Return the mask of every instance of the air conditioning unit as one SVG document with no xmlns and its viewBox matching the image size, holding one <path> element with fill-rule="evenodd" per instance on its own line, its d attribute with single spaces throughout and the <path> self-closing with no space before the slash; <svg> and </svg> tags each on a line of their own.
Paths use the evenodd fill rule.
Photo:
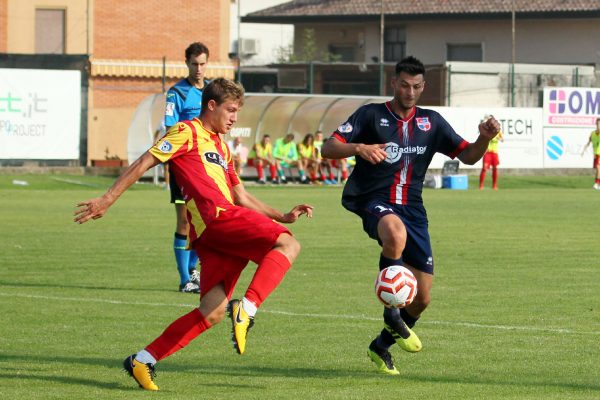
<svg viewBox="0 0 600 400">
<path fill-rule="evenodd" d="M 243 38 L 241 39 L 240 54 L 243 55 L 250 55 L 257 54 L 259 49 L 259 41 L 256 39 L 247 39 Z"/>
</svg>

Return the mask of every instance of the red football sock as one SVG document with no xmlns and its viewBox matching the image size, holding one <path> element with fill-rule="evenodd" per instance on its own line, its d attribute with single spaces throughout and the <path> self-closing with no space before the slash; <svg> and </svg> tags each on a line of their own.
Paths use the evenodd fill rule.
<svg viewBox="0 0 600 400">
<path fill-rule="evenodd" d="M 176 320 L 169 325 L 162 334 L 146 347 L 146 350 L 158 361 L 165 358 L 186 346 L 192 340 L 211 327 L 211 325 L 204 317 L 197 308 Z"/>
<path fill-rule="evenodd" d="M 348 171 L 346 170 L 342 170 L 342 178 L 343 180 L 347 180 L 348 176 Z"/>
<path fill-rule="evenodd" d="M 486 175 L 486 170 L 484 169 L 482 169 L 480 174 L 479 181 L 479 187 L 482 188 L 483 188 L 484 183 Z"/>
<path fill-rule="evenodd" d="M 277 170 L 275 165 L 270 165 L 270 171 L 271 179 L 274 180 L 277 178 Z"/>
<path fill-rule="evenodd" d="M 259 165 L 256 166 L 257 173 L 259 181 L 260 179 L 261 181 L 264 177 L 263 166 L 259 164 Z"/>
<path fill-rule="evenodd" d="M 260 263 L 248 288 L 244 297 L 259 307 L 262 303 L 279 284 L 282 280 L 285 274 L 292 265 L 285 255 L 275 250 L 271 250 L 263 259 Z"/>
</svg>

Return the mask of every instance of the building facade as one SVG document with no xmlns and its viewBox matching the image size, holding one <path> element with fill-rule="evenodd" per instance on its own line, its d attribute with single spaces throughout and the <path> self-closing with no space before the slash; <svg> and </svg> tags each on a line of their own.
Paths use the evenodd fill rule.
<svg viewBox="0 0 600 400">
<path fill-rule="evenodd" d="M 204 0 L 200 2 L 188 0 L 173 0 L 167 3 L 159 0 L 47 0 L 42 3 L 34 0 L 0 0 L 0 53 L 23 55 L 87 55 L 89 60 L 87 102 L 86 163 L 107 158 L 127 159 L 127 136 L 130 122 L 137 106 L 146 96 L 162 92 L 187 74 L 184 51 L 191 42 L 201 41 L 211 49 L 207 77 L 223 76 L 233 78 L 235 74 L 235 64 L 229 59 L 230 45 L 230 3 L 218 0 Z"/>
</svg>

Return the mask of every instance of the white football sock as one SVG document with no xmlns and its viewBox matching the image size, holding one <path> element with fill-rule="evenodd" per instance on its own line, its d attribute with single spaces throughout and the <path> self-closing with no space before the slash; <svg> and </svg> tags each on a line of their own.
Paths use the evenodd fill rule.
<svg viewBox="0 0 600 400">
<path fill-rule="evenodd" d="M 157 361 L 149 352 L 144 349 L 138 352 L 135 358 L 138 362 L 145 364 L 149 364 L 154 365 Z"/>
<path fill-rule="evenodd" d="M 242 300 L 242 304 L 243 308 L 249 316 L 253 318 L 257 312 L 257 308 L 255 304 L 244 297 Z"/>
</svg>

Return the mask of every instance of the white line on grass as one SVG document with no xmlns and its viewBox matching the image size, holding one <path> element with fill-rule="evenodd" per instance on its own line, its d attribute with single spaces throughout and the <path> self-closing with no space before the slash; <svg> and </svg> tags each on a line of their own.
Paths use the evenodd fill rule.
<svg viewBox="0 0 600 400">
<path fill-rule="evenodd" d="M 492 325 L 452 321 L 443 321 L 427 320 L 419 322 L 422 324 L 458 326 L 480 329 L 486 329 L 514 331 L 531 331 L 567 334 L 594 335 L 600 335 L 600 331 L 576 331 L 571 329 L 549 328 L 543 328 L 527 326 Z M 89 302 L 123 305 L 132 305 L 162 307 L 195 307 L 197 304 L 181 303 L 165 303 L 133 302 L 117 300 L 90 298 L 82 298 L 51 296 L 19 294 L 15 293 L 4 293 L 0 292 L 0 296 L 62 301 Z M 284 311 L 261 309 L 261 312 L 288 316 L 310 318 L 342 319 L 351 320 L 379 321 L 382 319 L 367 316 L 343 314 L 326 314 L 304 313 L 297 313 Z"/>
</svg>

